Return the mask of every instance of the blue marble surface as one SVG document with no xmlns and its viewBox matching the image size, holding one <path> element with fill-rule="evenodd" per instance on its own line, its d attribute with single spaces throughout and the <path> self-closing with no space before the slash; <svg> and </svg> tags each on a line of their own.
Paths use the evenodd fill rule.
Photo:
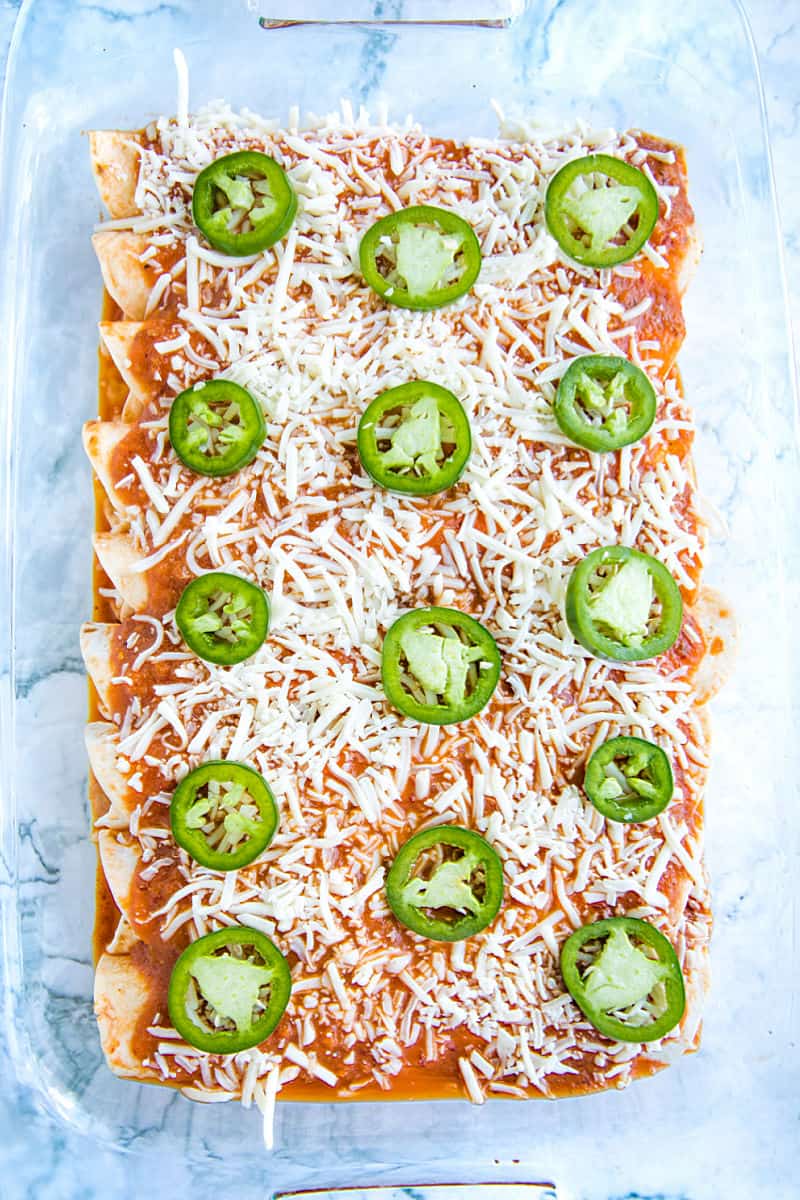
<svg viewBox="0 0 800 1200">
<path fill-rule="evenodd" d="M 0 1041 L 0 1200 L 109 1200 L 144 1196 L 153 1183 L 151 1162 L 101 1147 L 92 1140 L 40 1113 L 26 1089 L 16 1085 Z M 786 246 L 790 309 L 796 344 L 800 344 L 800 130 L 800 2 L 796 0 L 751 0 L 748 11 L 760 57 L 769 116 L 779 205 Z M 206 1200 L 231 1183 L 221 1162 L 218 1170 L 175 1156 L 159 1160 L 157 1184 L 159 1195 Z M 56 848 L 38 843 L 34 828 L 27 832 L 24 847 L 28 882 L 33 886 L 58 870 Z M 764 1146 L 764 1193 L 781 1198 L 800 1194 L 800 1167 L 794 1180 L 769 1177 L 770 1147 Z M 17 7 L 11 0 L 0 0 L 0 50 L 4 59 Z M 81 989 L 72 983 L 90 970 L 86 962 L 64 963 L 63 1005 Z M 239 1200 L 272 1197 L 267 1173 L 235 1188 Z M 660 1195 L 651 1191 L 635 1200 L 695 1200 L 691 1195 Z M 424 1189 L 404 1189 L 397 1194 L 420 1200 L 432 1200 Z M 793 1114 L 787 1113 L 786 1136 L 796 1136 L 797 1104 Z M 608 1200 L 624 1200 L 611 1175 L 607 1187 Z M 743 1200 L 749 1192 L 726 1193 L 726 1200 Z M 75 670 L 74 662 L 67 661 L 65 648 L 65 670 Z M 114 11 L 114 0 L 107 0 L 106 12 Z M 600 1157 L 596 1169 L 605 1178 Z M 55 26 L 47 36 L 60 36 Z M 730 910 L 731 896 L 723 896 Z M 376 1200 L 375 1193 L 360 1193 Z M 126 17 L 121 4 L 120 19 Z"/>
</svg>

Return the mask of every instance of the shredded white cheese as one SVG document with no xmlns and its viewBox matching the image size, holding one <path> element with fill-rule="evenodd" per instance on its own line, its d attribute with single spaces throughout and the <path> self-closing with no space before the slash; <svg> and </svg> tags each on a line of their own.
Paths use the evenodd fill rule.
<svg viewBox="0 0 800 1200">
<path fill-rule="evenodd" d="M 520 125 L 495 142 L 474 141 L 452 158 L 420 130 L 370 126 L 366 114 L 288 127 L 214 104 L 189 118 L 186 65 L 178 52 L 178 121 L 159 120 L 142 155 L 138 216 L 105 225 L 180 242 L 183 257 L 149 294 L 152 312 L 173 305 L 175 324 L 152 345 L 160 375 L 145 425 L 154 451 L 120 468 L 129 488 L 141 487 L 117 532 L 131 544 L 139 575 L 229 570 L 257 581 L 272 598 L 271 636 L 250 660 L 222 669 L 183 656 L 173 613 L 135 615 L 154 630 L 151 644 L 128 648 L 122 683 L 148 664 L 170 662 L 170 676 L 115 716 L 117 753 L 138 771 L 158 769 L 164 794 L 189 767 L 218 756 L 250 761 L 269 779 L 282 813 L 276 839 L 252 866 L 222 876 L 164 849 L 157 827 L 132 818 L 128 837 L 140 847 L 149 877 L 174 869 L 180 882 L 151 920 L 166 939 L 188 924 L 194 935 L 238 921 L 271 935 L 296 958 L 294 989 L 278 1050 L 220 1059 L 161 1043 L 153 1061 L 164 1079 L 180 1067 L 193 1081 L 186 1094 L 214 1101 L 238 1094 L 261 1110 L 269 1146 L 278 1091 L 302 1075 L 352 1095 L 367 1085 L 389 1090 L 413 1045 L 431 1062 L 448 1050 L 458 1029 L 477 1044 L 457 1060 L 465 1091 L 476 1104 L 490 1094 L 550 1093 L 559 1077 L 587 1069 L 595 1080 L 628 1081 L 639 1050 L 610 1053 L 565 994 L 555 965 L 569 930 L 635 897 L 636 911 L 679 937 L 694 934 L 703 913 L 687 907 L 688 886 L 704 887 L 693 802 L 703 791 L 707 755 L 685 670 L 654 662 L 615 667 L 593 659 L 575 643 L 562 616 L 566 583 L 577 560 L 600 544 L 621 543 L 654 552 L 688 590 L 702 565 L 705 531 L 694 510 L 694 482 L 686 441 L 693 423 L 658 342 L 638 335 L 653 306 L 650 296 L 624 309 L 610 277 L 567 265 L 540 223 L 545 183 L 561 163 L 594 149 L 635 160 L 649 172 L 670 157 L 639 147 L 633 135 L 577 127 L 550 137 Z M 375 945 L 365 930 L 390 928 L 383 887 L 387 862 L 414 827 L 438 823 L 468 824 L 490 839 L 504 860 L 507 901 L 491 930 L 445 949 L 408 935 Z M 418 727 L 385 705 L 380 680 L 382 635 L 402 610 L 428 602 L 465 608 L 491 629 L 503 657 L 503 682 L 493 706 L 465 727 Z M 354 449 L 358 418 L 369 398 L 414 376 L 444 385 L 463 401 L 473 432 L 473 451 L 462 481 L 433 504 L 383 493 L 363 475 Z M 416 313 L 377 305 L 356 270 L 359 235 L 383 212 L 426 201 L 454 207 L 474 226 L 485 252 L 480 279 L 470 296 L 448 309 Z M 191 226 L 190 191 L 196 174 L 222 151 L 254 145 L 283 161 L 300 200 L 297 219 L 285 240 L 261 255 L 233 261 L 202 246 Z M 570 445 L 552 417 L 554 390 L 571 357 L 588 351 L 629 354 L 651 373 L 659 397 L 658 421 L 650 438 L 621 452 L 613 465 Z M 269 433 L 254 463 L 237 475 L 213 482 L 183 470 L 165 446 L 164 419 L 173 394 L 217 372 L 247 387 L 264 407 Z M 621 731 L 635 733 L 666 747 L 682 775 L 687 817 L 629 826 L 608 825 L 586 800 L 573 778 L 591 747 Z M 668 259 L 650 248 L 649 261 L 664 270 Z M 124 601 L 126 578 L 111 581 Z M 636 263 L 613 273 L 624 282 Z"/>
</svg>

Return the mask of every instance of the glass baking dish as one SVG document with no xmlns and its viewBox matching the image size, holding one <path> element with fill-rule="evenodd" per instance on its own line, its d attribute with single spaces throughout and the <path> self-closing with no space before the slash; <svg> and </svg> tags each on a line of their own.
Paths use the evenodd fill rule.
<svg viewBox="0 0 800 1200">
<path fill-rule="evenodd" d="M 750 1197 L 766 1185 L 773 1199 L 795 1194 L 798 958 L 796 945 L 798 821 L 794 806 L 799 754 L 792 727 L 797 675 L 793 613 L 800 573 L 795 407 L 778 233 L 757 65 L 738 0 L 636 0 L 521 0 L 404 5 L 401 0 L 279 5 L 191 0 L 164 5 L 118 0 L 113 9 L 85 3 L 30 0 L 23 4 L 10 54 L 3 114 L 3 304 L 0 402 L 4 411 L 2 862 L 5 1033 L 20 1083 L 73 1131 L 131 1154 L 131 1174 L 169 1157 L 197 1179 L 212 1168 L 216 1183 L 258 1183 L 259 1193 L 348 1184 L 549 1180 L 565 1195 L 598 1200 L 614 1194 Z M 274 1153 L 264 1156 L 257 1116 L 234 1105 L 195 1106 L 168 1091 L 116 1080 L 104 1066 L 91 1010 L 94 849 L 90 843 L 82 730 L 86 715 L 86 690 L 76 631 L 90 612 L 92 489 L 79 426 L 96 412 L 96 355 L 101 281 L 88 236 L 99 213 L 83 131 L 95 127 L 133 128 L 175 107 L 173 46 L 187 54 L 194 105 L 218 97 L 278 117 L 292 105 L 323 114 L 345 99 L 402 119 L 408 110 L 432 133 L 460 137 L 495 133 L 494 98 L 507 115 L 534 112 L 550 123 L 581 116 L 594 125 L 639 126 L 685 144 L 706 254 L 686 300 L 687 338 L 680 361 L 698 418 L 697 471 L 716 529 L 706 578 L 735 604 L 742 631 L 737 675 L 713 705 L 717 744 L 707 806 L 707 852 L 716 913 L 712 987 L 701 1052 L 627 1091 L 552 1103 L 492 1101 L 479 1110 L 465 1103 L 279 1104 Z M 259 17 L 367 19 L 378 24 L 259 26 Z"/>
</svg>

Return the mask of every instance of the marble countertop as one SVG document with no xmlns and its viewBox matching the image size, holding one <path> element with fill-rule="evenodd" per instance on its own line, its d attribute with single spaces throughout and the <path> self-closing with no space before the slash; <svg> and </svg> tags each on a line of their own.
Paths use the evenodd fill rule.
<svg viewBox="0 0 800 1200">
<path fill-rule="evenodd" d="M 0 1197 L 4 1200 L 110 1200 L 144 1196 L 149 1185 L 147 1162 L 98 1148 L 40 1114 L 25 1091 L 16 1086 L 0 1040 Z M 800 343 L 800 99 L 800 0 L 749 0 L 747 5 L 761 64 L 769 121 L 779 206 L 785 244 L 790 313 L 796 348 Z M 159 1193 L 179 1200 L 190 1194 L 198 1200 L 214 1195 L 220 1188 L 210 1172 L 199 1177 L 188 1162 L 175 1162 L 158 1177 Z M 0 72 L 19 5 L 12 0 L 0 0 Z M 236 1189 L 242 1200 L 271 1195 L 266 1176 L 246 1192 Z M 418 1200 L 434 1200 L 434 1193 L 418 1189 L 391 1190 L 391 1200 L 412 1196 Z M 631 1197 L 627 1200 L 692 1200 L 674 1195 Z M 453 1200 L 474 1200 L 470 1192 L 453 1192 Z M 507 1200 L 522 1200 L 522 1192 L 515 1188 Z M 800 1192 L 800 1166 L 795 1184 Z M 383 1200 L 371 1192 L 368 1200 Z M 351 1193 L 353 1200 L 368 1193 Z M 615 1193 L 609 1200 L 625 1200 Z M 779 1195 L 791 1194 L 791 1186 Z M 771 1181 L 765 1177 L 766 1192 Z"/>
</svg>

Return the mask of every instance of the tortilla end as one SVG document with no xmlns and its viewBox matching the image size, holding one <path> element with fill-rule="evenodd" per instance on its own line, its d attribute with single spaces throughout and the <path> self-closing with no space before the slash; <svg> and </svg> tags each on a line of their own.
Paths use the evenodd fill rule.
<svg viewBox="0 0 800 1200">
<path fill-rule="evenodd" d="M 714 589 L 702 586 L 691 612 L 701 628 L 707 647 L 706 652 L 698 668 L 693 681 L 697 705 L 705 705 L 723 687 L 733 673 L 738 652 L 738 625 L 732 606 L 723 595 Z"/>
<path fill-rule="evenodd" d="M 140 259 L 149 244 L 148 236 L 121 230 L 106 230 L 94 234 L 91 240 L 99 261 L 103 279 L 107 292 L 129 320 L 140 321 L 146 316 L 148 303 L 153 282 L 151 272 Z"/>
<path fill-rule="evenodd" d="M 124 915 L 120 915 L 113 937 L 106 947 L 104 953 L 117 956 L 128 955 L 139 940 Z"/>
<path fill-rule="evenodd" d="M 145 1018 L 151 1006 L 151 984 L 145 973 L 138 968 L 130 955 L 114 955 L 104 952 L 98 961 L 95 974 L 94 1009 L 99 1029 L 101 1045 L 109 1068 L 118 1076 L 145 1080 L 157 1078 L 157 1073 L 141 1061 L 134 1049 L 134 1034 L 141 1020 Z"/>
<path fill-rule="evenodd" d="M 149 590 L 144 572 L 138 572 L 133 569 L 141 557 L 131 538 L 125 533 L 118 531 L 98 532 L 93 535 L 93 547 L 101 566 L 122 598 L 123 602 L 135 613 L 147 608 Z"/>
<path fill-rule="evenodd" d="M 107 713 L 111 711 L 112 645 L 115 625 L 95 622 L 83 624 L 80 631 L 80 648 L 87 672 L 97 693 L 101 708 Z"/>
<path fill-rule="evenodd" d="M 83 446 L 95 474 L 102 486 L 113 508 L 118 511 L 124 511 L 127 505 L 115 488 L 111 470 L 112 457 L 116 448 L 132 430 L 130 424 L 124 421 L 112 421 L 92 420 L 84 424 L 82 434 Z"/>
<path fill-rule="evenodd" d="M 686 249 L 681 262 L 677 278 L 678 294 L 683 298 L 696 273 L 702 257 L 704 247 L 702 238 L 697 223 L 692 223 L 686 230 L 688 239 Z"/>
<path fill-rule="evenodd" d="M 109 130 L 98 130 L 89 132 L 90 157 L 92 169 L 99 195 L 111 218 L 117 219 L 135 216 L 140 214 L 135 195 L 138 182 L 141 159 L 141 135 L 125 131 Z"/>
<path fill-rule="evenodd" d="M 100 338 L 121 377 L 129 389 L 130 394 L 124 405 L 122 416 L 124 421 L 129 422 L 140 418 L 149 400 L 153 397 L 154 389 L 148 378 L 143 378 L 138 375 L 133 364 L 133 345 L 140 332 L 146 327 L 146 323 L 138 321 L 109 321 L 99 323 Z"/>
<path fill-rule="evenodd" d="M 128 828 L 130 816 L 141 798 L 129 785 L 125 776 L 116 765 L 119 754 L 117 729 L 111 722 L 95 721 L 88 724 L 85 730 L 85 742 L 91 771 L 109 806 L 103 817 L 104 826 L 113 829 Z"/>
<path fill-rule="evenodd" d="M 132 889 L 137 868 L 141 860 L 141 850 L 138 844 L 133 842 L 129 836 L 124 841 L 118 831 L 103 829 L 98 832 L 97 840 L 99 857 L 109 890 L 118 909 L 131 925 Z"/>
</svg>

